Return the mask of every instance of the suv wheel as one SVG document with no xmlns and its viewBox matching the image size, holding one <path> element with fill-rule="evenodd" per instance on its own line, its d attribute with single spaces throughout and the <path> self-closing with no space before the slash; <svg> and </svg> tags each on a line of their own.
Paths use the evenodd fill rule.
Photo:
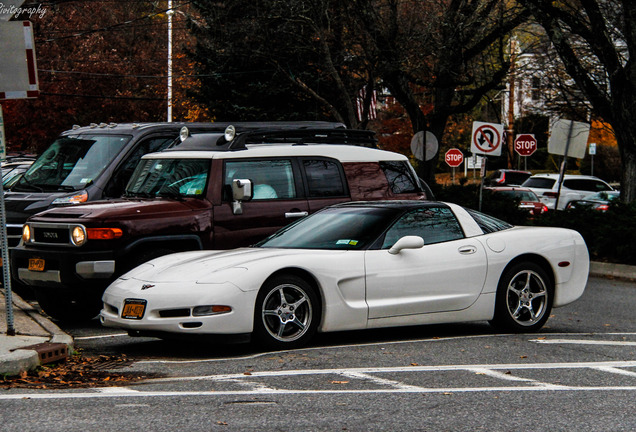
<svg viewBox="0 0 636 432">
<path fill-rule="evenodd" d="M 35 290 L 36 298 L 42 310 L 55 320 L 67 322 L 76 322 L 92 320 L 100 311 L 102 307 L 101 296 L 97 293 L 93 296 L 88 295 L 81 298 L 73 296 L 71 294 L 44 288 L 39 288 Z"/>
</svg>

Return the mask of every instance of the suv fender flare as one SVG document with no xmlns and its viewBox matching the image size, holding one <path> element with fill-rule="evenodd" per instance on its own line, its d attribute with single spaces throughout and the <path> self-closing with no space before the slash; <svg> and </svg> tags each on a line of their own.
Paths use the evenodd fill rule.
<svg viewBox="0 0 636 432">
<path fill-rule="evenodd" d="M 204 249 L 202 241 L 200 237 L 194 234 L 188 234 L 186 235 L 168 235 L 144 237 L 134 241 L 125 247 L 121 252 L 120 256 L 124 256 L 129 254 L 136 249 L 149 246 L 156 247 L 161 245 L 172 244 L 176 242 L 182 242 L 195 243 L 198 248 L 188 249 L 186 250 L 202 250 Z"/>
</svg>

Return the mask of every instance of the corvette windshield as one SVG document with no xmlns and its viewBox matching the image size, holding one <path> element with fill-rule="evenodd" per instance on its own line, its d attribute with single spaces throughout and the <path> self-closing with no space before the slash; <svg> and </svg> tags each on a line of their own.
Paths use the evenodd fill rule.
<svg viewBox="0 0 636 432">
<path fill-rule="evenodd" d="M 74 137 L 66 137 L 58 138 L 32 165 L 17 183 L 13 186 L 13 190 L 22 191 L 35 191 L 78 190 L 84 188 L 91 183 L 120 152 L 131 137 L 127 136 L 103 135 L 82 135 Z"/>
<path fill-rule="evenodd" d="M 358 250 L 366 248 L 375 241 L 396 216 L 397 211 L 389 208 L 331 208 L 314 214 L 287 227 L 258 244 L 257 247 L 274 248 L 323 249 L 330 250 Z"/>
<path fill-rule="evenodd" d="M 190 159 L 141 159 L 127 186 L 125 196 L 148 197 L 162 196 L 169 197 L 190 197 L 203 196 L 207 183 L 210 166 L 210 160 Z"/>
</svg>

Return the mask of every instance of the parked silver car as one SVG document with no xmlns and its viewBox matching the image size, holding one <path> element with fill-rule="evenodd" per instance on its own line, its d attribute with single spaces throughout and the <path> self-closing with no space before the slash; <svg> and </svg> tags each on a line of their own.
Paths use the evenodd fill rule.
<svg viewBox="0 0 636 432">
<path fill-rule="evenodd" d="M 571 201 L 584 199 L 599 192 L 615 190 L 608 183 L 594 176 L 565 174 L 558 201 L 558 210 L 563 210 L 567 205 Z M 555 209 L 555 205 L 557 200 L 559 174 L 538 174 L 532 176 L 523 183 L 522 186 L 531 189 L 549 209 Z"/>
</svg>

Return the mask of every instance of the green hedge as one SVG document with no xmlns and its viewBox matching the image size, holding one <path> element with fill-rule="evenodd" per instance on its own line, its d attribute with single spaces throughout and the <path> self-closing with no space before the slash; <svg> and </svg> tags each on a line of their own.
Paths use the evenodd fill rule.
<svg viewBox="0 0 636 432">
<path fill-rule="evenodd" d="M 540 216 L 532 218 L 527 212 L 517 209 L 518 202 L 507 197 L 488 193 L 485 189 L 482 195 L 481 211 L 516 225 L 552 226 L 569 228 L 578 231 L 585 239 L 592 260 L 625 264 L 636 265 L 636 203 L 626 204 L 619 202 L 612 202 L 606 213 L 594 210 L 578 209 L 562 211 L 550 211 Z M 479 186 L 471 185 L 455 185 L 444 187 L 435 187 L 434 192 L 437 200 L 455 203 L 474 209 L 479 209 Z"/>
</svg>

